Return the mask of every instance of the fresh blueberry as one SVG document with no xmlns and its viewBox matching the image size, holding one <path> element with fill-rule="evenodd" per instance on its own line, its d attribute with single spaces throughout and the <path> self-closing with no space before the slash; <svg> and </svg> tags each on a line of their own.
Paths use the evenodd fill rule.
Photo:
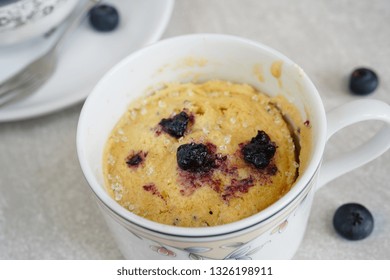
<svg viewBox="0 0 390 280">
<path fill-rule="evenodd" d="M 112 6 L 105 4 L 101 4 L 93 7 L 89 12 L 89 21 L 93 28 L 99 31 L 106 32 L 112 31 L 112 30 L 116 29 L 119 23 L 119 14 L 116 8 Z"/>
<path fill-rule="evenodd" d="M 243 146 L 241 151 L 245 161 L 253 165 L 258 169 L 262 169 L 266 168 L 269 164 L 276 151 L 276 147 L 274 143 L 270 139 L 268 135 L 263 131 L 258 131 L 258 134 L 254 137 L 253 137 L 249 143 Z"/>
<path fill-rule="evenodd" d="M 183 111 L 171 118 L 165 119 L 165 118 L 161 120 L 159 124 L 162 128 L 162 130 L 172 136 L 172 137 L 179 138 L 183 136 L 187 128 L 190 118 L 186 112 Z"/>
<path fill-rule="evenodd" d="M 338 233 L 343 237 L 350 240 L 360 240 L 365 238 L 370 235 L 373 230 L 374 224 L 374 220 L 372 215 L 367 208 L 359 204 L 355 203 L 349 203 L 341 206 L 337 209 L 334 215 L 333 220 L 333 225 L 337 233 Z"/>
<path fill-rule="evenodd" d="M 349 86 L 350 89 L 352 93 L 359 95 L 366 95 L 373 92 L 377 87 L 379 83 L 379 80 L 377 75 L 373 70 L 366 68 L 358 68 L 353 71 L 350 77 Z"/>
<path fill-rule="evenodd" d="M 178 147 L 177 152 L 177 162 L 179 167 L 183 170 L 191 172 L 207 172 L 211 170 L 215 165 L 215 156 L 206 145 L 202 144 L 191 143 L 189 144 L 184 144 Z"/>
</svg>

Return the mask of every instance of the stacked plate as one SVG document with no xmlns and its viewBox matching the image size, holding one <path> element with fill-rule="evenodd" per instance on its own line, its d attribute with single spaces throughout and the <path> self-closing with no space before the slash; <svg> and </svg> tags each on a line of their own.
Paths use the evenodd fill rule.
<svg viewBox="0 0 390 280">
<path fill-rule="evenodd" d="M 94 31 L 86 20 L 80 26 L 60 51 L 57 69 L 50 79 L 36 92 L 27 98 L 0 108 L 0 122 L 19 120 L 38 116 L 56 111 L 84 100 L 95 84 L 103 74 L 125 56 L 137 49 L 156 41 L 160 38 L 168 23 L 174 4 L 174 0 L 158 0 L 128 1 L 113 0 L 104 2 L 114 5 L 120 13 L 120 24 L 114 32 L 103 33 Z M 54 32 L 49 36 L 43 35 L 65 20 L 67 15 L 78 8 L 77 3 L 83 1 L 71 0 L 25 0 L 13 1 L 7 0 L 1 2 L 0 11 L 0 66 L 0 83 L 37 57 L 45 53 L 58 35 Z M 51 24 L 45 24 L 46 28 L 39 28 L 38 24 L 50 19 Z M 21 30 L 29 27 L 31 36 L 24 36 Z M 9 12 L 19 6 L 19 16 Z M 5 19 L 2 13 L 8 14 L 10 19 Z M 13 34 L 8 32 L 12 28 Z M 20 20 L 11 20 L 17 18 Z"/>
</svg>

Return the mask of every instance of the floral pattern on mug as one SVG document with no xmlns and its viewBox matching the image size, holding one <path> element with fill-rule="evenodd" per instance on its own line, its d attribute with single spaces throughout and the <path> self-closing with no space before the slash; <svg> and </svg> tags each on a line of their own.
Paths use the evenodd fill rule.
<svg viewBox="0 0 390 280">
<path fill-rule="evenodd" d="M 288 225 L 288 221 L 287 219 L 285 220 L 280 224 L 274 228 L 271 232 L 271 235 L 277 233 L 277 232 L 279 233 L 283 233 L 286 229 Z"/>
<path fill-rule="evenodd" d="M 189 259 L 194 260 L 204 260 L 204 258 L 202 256 L 192 253 L 191 252 L 188 256 Z"/>
<path fill-rule="evenodd" d="M 188 247 L 183 249 L 184 250 L 190 253 L 194 253 L 196 254 L 208 252 L 214 249 L 207 247 Z"/>
<path fill-rule="evenodd" d="M 132 235 L 141 240 L 142 240 L 144 239 L 132 231 L 128 229 L 128 230 Z"/>
<path fill-rule="evenodd" d="M 247 243 L 239 242 L 235 242 L 226 244 L 220 246 L 220 248 L 225 249 L 238 248 L 246 244 Z"/>
<path fill-rule="evenodd" d="M 161 255 L 166 256 L 172 257 L 176 257 L 176 253 L 170 250 L 163 246 L 150 245 L 150 248 L 154 251 Z"/>
<path fill-rule="evenodd" d="M 266 244 L 271 243 L 271 240 L 268 240 L 268 241 L 259 246 L 258 246 L 254 248 L 250 245 L 242 247 L 241 247 L 231 253 L 224 258 L 226 260 L 252 260 L 252 258 L 251 256 L 260 251 Z"/>
</svg>

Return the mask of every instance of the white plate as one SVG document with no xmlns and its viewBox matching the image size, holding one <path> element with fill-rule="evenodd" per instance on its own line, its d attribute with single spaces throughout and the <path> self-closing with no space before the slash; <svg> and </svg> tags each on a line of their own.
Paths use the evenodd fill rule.
<svg viewBox="0 0 390 280">
<path fill-rule="evenodd" d="M 117 30 L 107 33 L 100 33 L 93 30 L 85 20 L 72 36 L 59 54 L 58 66 L 51 79 L 45 83 L 43 87 L 30 96 L 16 103 L 0 108 L 0 122 L 12 121 L 30 118 L 54 112 L 79 102 L 85 99 L 95 84 L 103 74 L 120 60 L 135 50 L 158 40 L 164 31 L 169 21 L 174 4 L 174 0 L 126 0 L 113 0 L 108 1 L 117 7 L 121 16 L 121 23 Z M 33 59 L 46 51 L 55 37 L 47 39 L 41 38 L 21 45 L 9 47 L 0 47 L 0 82 L 4 80 Z"/>
</svg>

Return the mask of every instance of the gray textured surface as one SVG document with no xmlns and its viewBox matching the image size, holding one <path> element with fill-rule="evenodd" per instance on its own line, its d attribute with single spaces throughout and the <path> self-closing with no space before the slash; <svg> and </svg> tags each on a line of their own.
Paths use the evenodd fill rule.
<svg viewBox="0 0 390 280">
<path fill-rule="evenodd" d="M 79 167 L 75 144 L 76 127 L 81 104 L 54 114 L 35 119 L 11 123 L 0 124 L 0 259 L 118 259 L 122 258 L 92 199 Z M 302 66 L 319 89 L 327 110 L 354 99 L 346 90 L 346 78 L 353 68 L 363 65 L 374 68 L 381 77 L 380 87 L 371 97 L 390 103 L 390 2 L 386 0 L 363 1 L 343 0 L 323 0 L 319 1 L 303 0 L 289 1 L 227 0 L 177 0 L 173 16 L 163 37 L 203 32 L 235 34 L 262 42 L 280 51 Z M 332 182 L 317 193 L 305 238 L 295 258 L 300 259 L 390 259 L 390 192 L 389 183 L 390 151 L 375 161 Z M 360 202 L 371 210 L 376 220 L 374 232 L 369 238 L 356 242 L 345 241 L 336 235 L 331 224 L 332 216 L 337 206 L 350 201 Z M 378 126 L 371 123 L 364 123 L 349 128 L 331 139 L 327 146 L 326 159 L 364 141 L 377 130 Z"/>
</svg>

